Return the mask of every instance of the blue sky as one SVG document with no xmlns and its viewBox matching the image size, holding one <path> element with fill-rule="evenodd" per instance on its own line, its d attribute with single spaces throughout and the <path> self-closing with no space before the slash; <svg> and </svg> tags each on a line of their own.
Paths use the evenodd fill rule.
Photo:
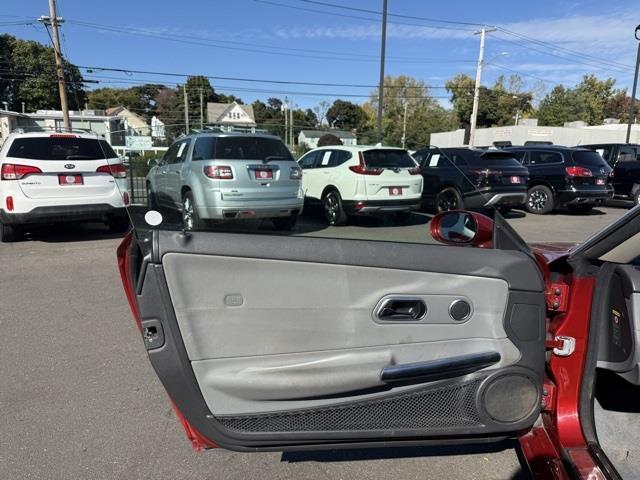
<svg viewBox="0 0 640 480">
<path fill-rule="evenodd" d="M 255 0 L 111 1 L 58 0 L 59 14 L 64 17 L 64 52 L 72 63 L 80 65 L 244 78 L 287 80 L 326 83 L 374 85 L 378 79 L 380 36 L 379 16 L 364 12 L 335 8 L 298 0 Z M 389 14 L 492 25 L 551 44 L 540 44 L 500 31 L 488 35 L 485 58 L 488 62 L 482 84 L 490 84 L 500 74 L 520 73 L 539 98 L 557 83 L 573 85 L 586 73 L 616 78 L 619 87 L 630 87 L 637 44 L 632 33 L 640 18 L 637 0 L 564 2 L 546 0 L 534 2 L 496 1 L 429 2 L 417 0 L 389 0 Z M 432 94 L 437 97 L 447 97 L 442 87 L 447 79 L 460 72 L 474 75 L 479 43 L 474 26 L 434 22 L 415 18 L 389 17 L 386 72 L 393 75 L 406 74 L 423 80 L 433 87 Z M 217 91 L 236 94 L 248 102 L 270 96 L 291 96 L 300 107 L 311 107 L 322 100 L 332 102 L 336 95 L 357 102 L 365 101 L 372 88 L 330 87 L 245 82 L 238 80 L 211 80 Z M 3 0 L 0 12 L 0 31 L 46 43 L 50 41 L 42 27 L 37 25 L 8 25 L 9 22 L 26 22 L 48 12 L 47 0 Z M 91 73 L 82 74 L 101 82 L 95 86 L 124 86 L 149 80 L 170 84 L 183 79 L 147 74 L 128 74 L 95 70 Z M 379 11 L 382 0 L 324 0 L 337 5 Z M 114 26 L 118 31 L 103 30 Z"/>
</svg>

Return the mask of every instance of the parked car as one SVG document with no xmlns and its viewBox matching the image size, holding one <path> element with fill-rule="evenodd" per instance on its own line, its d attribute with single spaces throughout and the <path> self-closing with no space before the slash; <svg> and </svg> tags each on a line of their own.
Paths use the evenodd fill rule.
<svg viewBox="0 0 640 480">
<path fill-rule="evenodd" d="M 125 207 L 129 202 L 129 195 L 126 189 L 126 168 L 106 140 L 89 133 L 16 132 L 9 135 L 0 150 L 0 241 L 5 242 L 18 240 L 27 226 L 60 222 L 99 221 L 105 222 L 114 232 L 125 232 L 130 225 Z"/>
<path fill-rule="evenodd" d="M 181 138 L 171 145 L 162 159 L 153 165 L 147 176 L 148 204 L 152 207 L 178 209 L 181 213 L 185 230 L 198 230 L 206 227 L 207 222 L 237 219 L 270 218 L 277 229 L 292 230 L 303 207 L 304 200 L 301 188 L 302 171 L 283 142 L 278 137 L 262 134 L 252 134 L 231 132 L 225 133 L 194 133 Z"/>
<path fill-rule="evenodd" d="M 614 196 L 633 200 L 635 205 L 640 204 L 640 145 L 633 144 L 613 143 L 608 144 L 602 144 L 584 145 L 581 147 L 592 149 L 601 155 L 613 170 L 613 185 L 615 192 Z"/>
<path fill-rule="evenodd" d="M 399 220 L 404 221 L 412 210 L 419 209 L 423 183 L 419 167 L 406 150 L 387 147 L 353 146 L 329 146 L 315 149 L 305 154 L 298 162 L 304 173 L 302 183 L 306 201 L 322 205 L 325 218 L 330 225 L 345 225 L 350 216 L 359 215 L 395 213 Z"/>
<path fill-rule="evenodd" d="M 527 198 L 525 205 L 528 212 L 535 214 L 548 214 L 558 207 L 565 206 L 572 212 L 583 213 L 590 211 L 593 207 L 612 197 L 614 192 L 610 174 L 612 170 L 599 154 L 590 149 L 549 145 L 511 147 L 502 150 L 515 156 L 528 168 L 530 176 Z"/>
<path fill-rule="evenodd" d="M 482 149 L 429 147 L 418 151 L 413 155 L 420 165 L 424 182 L 422 201 L 425 208 L 433 207 L 439 212 L 457 209 L 471 209 L 495 206 L 505 211 L 514 206 L 522 205 L 526 198 L 529 171 L 517 161 L 512 154 L 500 151 Z"/>
<path fill-rule="evenodd" d="M 416 445 L 459 445 L 493 445 L 504 449 L 504 439 L 518 439 L 523 462 L 537 479 L 620 479 L 599 443 L 600 427 L 616 414 L 593 405 L 599 383 L 596 366 L 631 384 L 625 391 L 638 395 L 640 357 L 638 324 L 640 208 L 635 209 L 581 245 L 526 244 L 507 223 L 468 211 L 443 212 L 429 222 L 434 239 L 447 245 L 411 243 L 401 237 L 384 240 L 212 232 L 187 232 L 186 236 L 163 230 L 128 235 L 118 249 L 118 262 L 125 291 L 149 359 L 191 444 L 198 450 L 221 448 L 244 452 L 294 450 L 328 450 Z M 637 432 L 636 408 L 618 416 L 629 422 L 623 440 Z"/>
</svg>

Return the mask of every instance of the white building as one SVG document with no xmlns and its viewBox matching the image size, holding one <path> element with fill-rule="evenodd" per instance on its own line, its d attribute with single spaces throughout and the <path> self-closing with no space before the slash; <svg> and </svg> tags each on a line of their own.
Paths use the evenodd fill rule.
<svg viewBox="0 0 640 480">
<path fill-rule="evenodd" d="M 301 130 L 298 137 L 298 145 L 304 145 L 308 148 L 312 149 L 317 147 L 319 139 L 326 134 L 334 135 L 342 141 L 343 145 L 357 145 L 357 139 L 356 135 L 348 131 L 334 130 Z"/>
<path fill-rule="evenodd" d="M 599 143 L 624 143 L 626 139 L 627 124 L 608 124 L 596 126 L 584 126 L 578 123 L 572 123 L 576 126 L 553 127 L 530 125 L 524 125 L 484 128 L 476 129 L 474 145 L 484 147 L 491 146 L 505 142 L 509 142 L 513 145 L 522 145 L 526 142 L 550 142 L 554 144 L 570 146 Z M 436 133 L 431 133 L 430 144 L 441 147 L 456 147 L 465 146 L 464 140 L 465 132 L 462 128 L 455 131 Z M 640 124 L 632 124 L 630 143 L 640 143 Z"/>
<path fill-rule="evenodd" d="M 248 105 L 240 104 L 234 101 L 230 103 L 207 103 L 207 123 L 211 125 L 237 127 L 256 128 L 256 123 L 252 105 Z"/>
</svg>

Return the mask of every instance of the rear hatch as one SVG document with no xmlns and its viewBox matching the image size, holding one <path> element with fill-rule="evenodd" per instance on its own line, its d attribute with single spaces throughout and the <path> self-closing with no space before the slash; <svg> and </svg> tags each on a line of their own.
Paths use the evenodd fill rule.
<svg viewBox="0 0 640 480">
<path fill-rule="evenodd" d="M 223 201 L 258 202 L 264 202 L 298 198 L 300 187 L 301 171 L 288 149 L 279 139 L 264 137 L 251 137 L 218 137 L 215 141 L 215 149 L 214 160 L 205 161 L 208 167 L 216 167 L 223 172 L 231 171 L 231 178 L 222 176 L 217 183 L 212 183 L 212 187 L 219 188 Z"/>
<path fill-rule="evenodd" d="M 612 178 L 610 176 L 612 169 L 606 162 L 599 153 L 591 150 L 574 150 L 571 155 L 571 165 L 567 165 L 566 169 L 567 175 L 571 182 L 576 188 L 599 189 L 606 190 L 607 184 L 611 182 Z"/>
<path fill-rule="evenodd" d="M 479 189 L 488 188 L 494 188 L 501 191 L 508 191 L 512 190 L 516 191 L 525 190 L 527 186 L 529 173 L 527 168 L 523 166 L 513 155 L 507 152 L 493 151 L 489 151 L 476 155 L 468 157 L 468 169 L 466 173 L 473 186 Z"/>
<path fill-rule="evenodd" d="M 363 174 L 365 181 L 365 190 L 367 198 L 371 200 L 399 200 L 420 197 L 422 189 L 422 178 L 418 165 L 405 149 L 373 149 L 360 152 L 360 164 L 350 169 L 359 174 Z"/>
<path fill-rule="evenodd" d="M 2 162 L 2 175 L 7 178 L 13 175 L 25 196 L 34 199 L 67 199 L 74 198 L 83 199 L 109 197 L 118 191 L 114 177 L 127 175 L 120 161 L 108 143 L 103 139 L 81 137 L 70 134 L 54 134 L 46 136 L 19 137 L 13 140 L 6 157 Z"/>
</svg>

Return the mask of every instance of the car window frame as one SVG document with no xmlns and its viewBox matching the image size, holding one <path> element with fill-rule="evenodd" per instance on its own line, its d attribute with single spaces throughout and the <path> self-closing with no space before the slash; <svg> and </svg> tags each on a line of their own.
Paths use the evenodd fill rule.
<svg viewBox="0 0 640 480">
<path fill-rule="evenodd" d="M 303 170 L 309 170 L 316 169 L 317 167 L 317 159 L 319 150 L 311 150 L 305 154 L 297 160 L 298 166 Z M 300 163 L 305 159 L 305 158 L 310 156 L 313 156 L 313 161 L 311 166 L 305 167 Z"/>
<path fill-rule="evenodd" d="M 528 150 L 529 156 L 528 154 L 529 161 L 528 165 L 533 166 L 542 166 L 565 165 L 565 157 L 562 152 L 552 150 L 538 149 L 534 149 L 532 150 Z M 560 160 L 555 162 L 536 163 L 532 163 L 531 161 L 534 153 L 536 154 L 540 154 L 542 153 L 555 155 L 559 156 Z"/>
<path fill-rule="evenodd" d="M 159 166 L 165 166 L 174 162 L 169 162 L 169 156 L 173 153 L 175 153 L 177 158 L 177 152 L 179 148 L 179 141 L 176 141 L 169 147 L 163 156 L 158 165 Z"/>
</svg>

